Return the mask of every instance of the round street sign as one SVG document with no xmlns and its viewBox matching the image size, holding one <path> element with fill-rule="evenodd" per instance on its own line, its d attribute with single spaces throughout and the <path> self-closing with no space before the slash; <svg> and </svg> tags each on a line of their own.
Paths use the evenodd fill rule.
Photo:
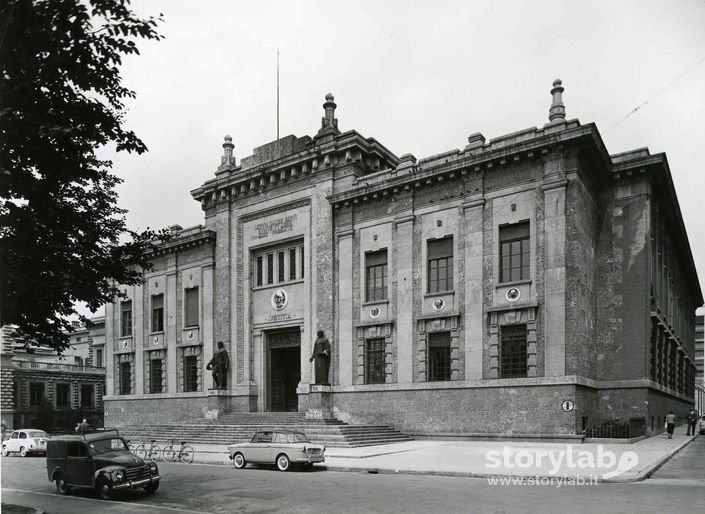
<svg viewBox="0 0 705 514">
<path fill-rule="evenodd" d="M 561 405 L 561 407 L 564 412 L 568 412 L 573 411 L 575 407 L 575 403 L 573 401 L 569 400 L 564 400 Z"/>
</svg>

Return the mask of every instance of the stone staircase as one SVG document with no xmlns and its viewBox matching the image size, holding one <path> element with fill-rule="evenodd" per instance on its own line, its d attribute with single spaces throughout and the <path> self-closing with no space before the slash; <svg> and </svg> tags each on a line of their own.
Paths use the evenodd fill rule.
<svg viewBox="0 0 705 514">
<path fill-rule="evenodd" d="M 124 438 L 134 442 L 155 440 L 161 445 L 173 439 L 177 442 L 186 441 L 192 444 L 207 444 L 226 445 L 250 440 L 254 432 L 266 428 L 279 428 L 304 432 L 313 442 L 332 447 L 355 447 L 388 444 L 411 440 L 412 438 L 388 426 L 378 425 L 349 425 L 338 420 L 326 420 L 306 419 L 304 413 L 231 413 L 220 416 L 216 421 L 200 420 L 191 422 L 136 425 L 126 425 L 117 427 Z"/>
</svg>

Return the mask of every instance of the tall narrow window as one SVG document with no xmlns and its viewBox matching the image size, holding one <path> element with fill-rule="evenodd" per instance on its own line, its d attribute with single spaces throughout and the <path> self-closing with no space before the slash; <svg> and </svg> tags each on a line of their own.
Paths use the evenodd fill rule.
<svg viewBox="0 0 705 514">
<path fill-rule="evenodd" d="M 447 381 L 451 379 L 450 366 L 451 349 L 450 344 L 450 332 L 429 333 L 427 362 L 428 364 L 428 381 Z"/>
<path fill-rule="evenodd" d="M 162 359 L 150 359 L 150 393 L 163 393 L 162 381 L 163 377 L 162 372 Z"/>
<path fill-rule="evenodd" d="M 120 365 L 120 395 L 126 395 L 131 394 L 131 362 L 121 362 Z"/>
<path fill-rule="evenodd" d="M 185 319 L 184 326 L 187 327 L 199 326 L 199 288 L 197 287 L 190 288 L 185 289 L 185 306 L 184 311 Z"/>
<path fill-rule="evenodd" d="M 304 248 L 305 247 L 301 246 L 300 251 L 300 278 L 304 278 L 305 274 L 304 257 Z"/>
<path fill-rule="evenodd" d="M 64 383 L 56 383 L 56 408 L 66 408 L 70 407 L 70 384 Z"/>
<path fill-rule="evenodd" d="M 30 406 L 40 406 L 44 398 L 45 394 L 45 383 L 33 382 L 30 385 Z"/>
<path fill-rule="evenodd" d="M 530 279 L 530 226 L 528 221 L 524 222 L 505 226 L 499 228 L 500 250 L 500 282 L 509 282 Z"/>
<path fill-rule="evenodd" d="M 194 392 L 198 391 L 198 379 L 197 356 L 185 356 L 183 362 L 184 388 L 184 392 Z"/>
<path fill-rule="evenodd" d="M 103 351 L 102 347 L 100 348 L 96 348 L 95 351 L 95 364 L 93 364 L 97 367 L 103 367 Z"/>
<path fill-rule="evenodd" d="M 428 241 L 428 253 L 427 257 L 428 263 L 428 292 L 432 293 L 449 291 L 453 290 L 453 237 L 446 237 L 446 238 Z"/>
<path fill-rule="evenodd" d="M 375 338 L 366 340 L 364 361 L 365 365 L 365 384 L 385 383 L 385 338 Z"/>
<path fill-rule="evenodd" d="M 164 332 L 164 294 L 152 295 L 152 332 Z"/>
<path fill-rule="evenodd" d="M 375 252 L 365 253 L 366 269 L 366 301 L 374 301 L 387 299 L 387 249 Z"/>
<path fill-rule="evenodd" d="M 95 389 L 93 384 L 81 384 L 81 406 L 91 408 L 95 407 Z"/>
<path fill-rule="evenodd" d="M 268 254 L 267 255 L 267 284 L 273 284 L 274 282 L 274 256 L 272 253 Z"/>
<path fill-rule="evenodd" d="M 263 258 L 261 255 L 256 257 L 256 286 L 262 286 L 263 284 Z"/>
<path fill-rule="evenodd" d="M 510 325 L 501 327 L 500 375 L 500 378 L 519 378 L 527 376 L 527 332 L 526 325 Z"/>
<path fill-rule="evenodd" d="M 277 254 L 277 265 L 278 269 L 277 270 L 278 282 L 281 283 L 285 281 L 285 252 L 280 250 Z"/>
<path fill-rule="evenodd" d="M 296 280 L 296 274 L 297 270 L 296 263 L 296 255 L 297 253 L 296 248 L 291 248 L 289 251 L 289 280 Z"/>
<path fill-rule="evenodd" d="M 121 337 L 127 337 L 131 336 L 132 332 L 132 304 L 131 300 L 121 302 Z"/>
</svg>

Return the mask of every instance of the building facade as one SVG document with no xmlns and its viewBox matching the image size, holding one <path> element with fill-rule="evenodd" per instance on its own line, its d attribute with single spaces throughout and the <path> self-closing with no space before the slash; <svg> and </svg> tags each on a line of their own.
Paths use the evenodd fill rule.
<svg viewBox="0 0 705 514">
<path fill-rule="evenodd" d="M 694 310 L 703 301 L 666 157 L 643 149 L 610 156 L 595 125 L 565 119 L 561 81 L 554 82 L 548 124 L 486 141 L 481 133 L 471 135 L 465 148 L 417 160 L 411 153 L 398 157 L 373 138 L 339 130 L 333 95 L 327 95 L 320 131 L 313 137 L 288 136 L 255 149 L 252 155 L 236 161 L 232 139 L 226 135 L 223 157 L 214 177 L 192 192 L 204 211 L 206 225 L 183 230 L 175 226 L 173 239 L 159 248 L 143 285 L 123 288 L 126 297 L 106 309 L 107 419 L 136 421 L 183 420 L 218 411 L 306 411 L 311 417 L 334 416 L 347 422 L 384 423 L 417 434 L 491 433 L 564 435 L 579 434 L 604 422 L 639 420 L 647 431 L 658 431 L 669 408 L 682 416 L 694 401 Z M 329 384 L 316 385 L 309 357 L 318 329 L 332 340 Z M 207 365 L 219 340 L 225 344 L 231 362 L 226 388 L 214 389 Z"/>
<path fill-rule="evenodd" d="M 90 324 L 74 323 L 74 331 L 70 336 L 70 346 L 60 355 L 48 348 L 33 346 L 31 354 L 13 335 L 12 326 L 2 326 L 1 373 L 2 386 L 1 393 L 2 424 L 5 429 L 30 427 L 51 430 L 72 428 L 85 417 L 92 426 L 103 426 L 103 405 L 102 400 L 105 390 L 105 372 L 103 356 L 105 341 L 104 316 L 90 319 Z"/>
</svg>

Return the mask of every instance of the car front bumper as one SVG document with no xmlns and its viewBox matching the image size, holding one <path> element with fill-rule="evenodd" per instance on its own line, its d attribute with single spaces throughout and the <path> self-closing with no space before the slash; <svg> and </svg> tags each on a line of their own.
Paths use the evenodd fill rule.
<svg viewBox="0 0 705 514">
<path fill-rule="evenodd" d="M 306 456 L 308 457 L 290 458 L 292 463 L 300 464 L 304 464 L 321 463 L 325 462 L 325 456 Z"/>
<path fill-rule="evenodd" d="M 113 490 L 120 490 L 125 489 L 140 488 L 160 481 L 160 476 L 156 475 L 148 478 L 138 480 L 116 483 L 112 485 Z"/>
</svg>

